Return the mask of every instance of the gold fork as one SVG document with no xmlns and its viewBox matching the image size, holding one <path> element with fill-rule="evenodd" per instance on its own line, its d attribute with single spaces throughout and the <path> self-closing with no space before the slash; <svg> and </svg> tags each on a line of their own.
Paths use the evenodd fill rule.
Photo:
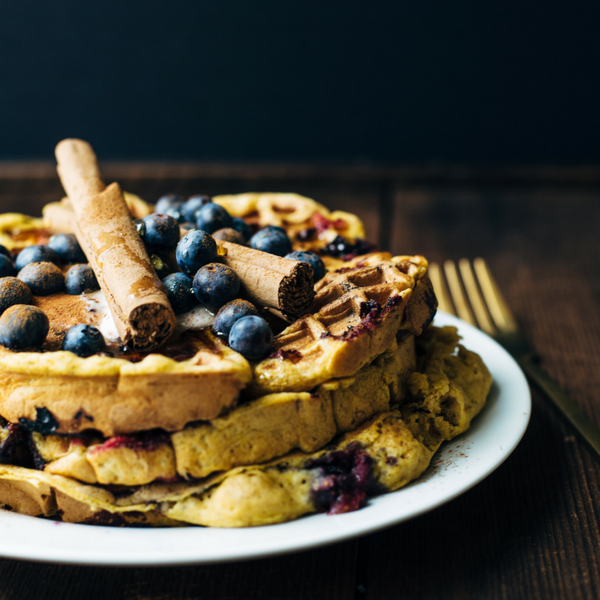
<svg viewBox="0 0 600 600">
<path fill-rule="evenodd" d="M 589 445 L 600 460 L 600 430 L 558 384 L 540 366 L 535 351 L 529 344 L 517 324 L 483 258 L 475 258 L 472 267 L 469 260 L 463 258 L 458 263 L 458 269 L 453 261 L 445 261 L 443 270 L 435 262 L 429 265 L 429 274 L 438 299 L 440 310 L 457 316 L 463 320 L 479 328 L 494 338 L 512 355 L 532 381 L 537 384 Z"/>
</svg>

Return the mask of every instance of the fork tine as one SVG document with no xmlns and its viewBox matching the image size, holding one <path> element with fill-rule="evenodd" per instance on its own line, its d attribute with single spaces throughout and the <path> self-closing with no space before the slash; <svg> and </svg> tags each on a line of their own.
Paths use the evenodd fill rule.
<svg viewBox="0 0 600 600">
<path fill-rule="evenodd" d="M 492 336 L 496 334 L 496 330 L 485 307 L 485 304 L 477 285 L 470 261 L 463 257 L 458 264 L 466 292 L 476 319 L 479 326 L 483 331 Z"/>
<path fill-rule="evenodd" d="M 481 258 L 477 258 L 473 261 L 475 271 L 477 275 L 484 297 L 491 315 L 498 329 L 504 333 L 515 333 L 518 329 L 517 323 L 491 274 L 486 262 Z"/>
<path fill-rule="evenodd" d="M 478 327 L 463 291 L 454 261 L 448 260 L 444 262 L 444 269 L 448 283 L 453 302 L 456 308 L 457 314 L 461 319 L 476 327 Z"/>
<path fill-rule="evenodd" d="M 428 272 L 438 301 L 438 308 L 441 310 L 450 314 L 455 314 L 454 308 L 451 302 L 448 290 L 439 266 L 437 263 L 434 262 L 429 264 Z"/>
</svg>

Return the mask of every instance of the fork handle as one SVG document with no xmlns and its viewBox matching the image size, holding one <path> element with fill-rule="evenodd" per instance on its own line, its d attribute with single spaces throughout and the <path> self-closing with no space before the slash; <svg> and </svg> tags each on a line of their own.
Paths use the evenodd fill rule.
<svg viewBox="0 0 600 600">
<path fill-rule="evenodd" d="M 600 430 L 560 386 L 548 373 L 529 358 L 524 358 L 518 361 L 526 373 L 546 394 L 554 404 L 570 422 L 600 460 Z"/>
</svg>

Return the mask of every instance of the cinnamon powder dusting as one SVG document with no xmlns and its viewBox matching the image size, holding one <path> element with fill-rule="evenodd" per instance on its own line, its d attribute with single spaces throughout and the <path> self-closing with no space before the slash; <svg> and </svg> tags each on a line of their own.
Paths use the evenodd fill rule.
<svg viewBox="0 0 600 600">
<path fill-rule="evenodd" d="M 48 317 L 50 324 L 49 334 L 43 347 L 48 350 L 56 350 L 60 348 L 65 332 L 71 327 L 76 324 L 95 324 L 94 314 L 89 309 L 86 302 L 78 295 L 71 295 L 63 293 L 59 293 L 43 297 L 34 296 L 33 300 L 33 304 L 44 312 Z"/>
</svg>

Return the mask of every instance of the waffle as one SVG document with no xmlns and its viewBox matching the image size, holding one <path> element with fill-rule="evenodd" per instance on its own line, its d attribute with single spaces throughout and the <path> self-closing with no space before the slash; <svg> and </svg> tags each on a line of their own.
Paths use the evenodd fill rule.
<svg viewBox="0 0 600 600">
<path fill-rule="evenodd" d="M 0 243 L 9 250 L 18 250 L 36 244 L 46 244 L 51 234 L 63 232 L 62 228 L 52 229 L 48 227 L 48 223 L 43 219 L 31 217 L 20 213 L 5 213 L 0 215 Z M 124 198 L 134 218 L 142 218 L 152 212 L 152 207 L 134 194 L 124 193 Z M 62 203 L 50 203 L 45 207 L 44 212 L 52 211 L 54 206 L 60 206 Z M 70 227 L 65 227 L 64 232 L 70 232 Z M 68 202 L 65 198 L 64 202 Z"/>
<path fill-rule="evenodd" d="M 315 312 L 296 321 L 275 338 L 273 356 L 255 365 L 251 392 L 255 395 L 274 392 L 307 390 L 329 379 L 350 376 L 386 349 L 401 329 L 407 335 L 419 335 L 433 318 L 437 305 L 429 280 L 426 276 L 427 262 L 423 257 L 415 256 L 379 262 L 363 267 L 360 262 L 339 272 L 330 273 L 316 285 Z M 412 303 L 420 306 L 408 309 Z"/>
<path fill-rule="evenodd" d="M 466 430 L 472 419 L 482 408 L 491 385 L 491 376 L 479 357 L 458 345 L 458 337 L 453 327 L 431 332 L 424 343 L 426 350 L 416 372 L 409 377 L 407 395 L 400 407 L 384 409 L 361 426 L 345 434 L 325 448 L 309 454 L 296 452 L 266 463 L 234 468 L 198 481 L 154 483 L 117 494 L 103 487 L 84 484 L 69 477 L 8 465 L 0 465 L 0 503 L 22 513 L 37 516 L 59 516 L 65 521 L 116 525 L 135 524 L 171 526 L 184 523 L 221 527 L 238 527 L 282 522 L 313 512 L 339 513 L 360 508 L 373 496 L 399 488 L 416 478 L 426 469 L 439 445 Z"/>
<path fill-rule="evenodd" d="M 97 355 L 83 359 L 69 352 L 61 351 L 40 353 L 32 352 L 14 353 L 0 346 L 0 414 L 11 422 L 20 423 L 31 430 L 46 433 L 76 434 L 86 430 L 98 431 L 104 436 L 120 435 L 159 427 L 168 431 L 178 431 L 191 421 L 216 418 L 224 408 L 236 405 L 241 390 L 251 379 L 251 371 L 247 361 L 207 331 L 195 333 L 189 340 L 191 358 L 179 361 L 160 354 L 151 354 L 136 362 L 120 358 Z M 199 402 L 199 389 L 203 393 Z"/>
<path fill-rule="evenodd" d="M 343 211 L 330 211 L 323 205 L 309 198 L 294 193 L 247 193 L 243 194 L 215 196 L 212 200 L 227 209 L 232 216 L 244 218 L 249 224 L 258 226 L 275 225 L 284 227 L 295 242 L 302 244 L 298 249 L 309 250 L 317 249 L 330 242 L 339 234 L 352 240 L 365 237 L 363 224 L 356 215 Z M 315 229 L 319 232 L 312 241 L 301 242 L 297 236 L 308 229 Z"/>
<path fill-rule="evenodd" d="M 409 336 L 400 345 L 396 343 L 369 365 L 362 368 L 355 376 L 326 382 L 312 392 L 280 393 L 268 395 L 237 407 L 228 414 L 208 422 L 190 425 L 181 431 L 166 435 L 162 432 L 151 432 L 138 436 L 116 436 L 106 440 L 94 435 L 71 437 L 30 433 L 36 466 L 47 472 L 66 476 L 88 483 L 128 485 L 143 485 L 159 479 L 170 480 L 177 476 L 187 479 L 205 478 L 215 472 L 269 460 L 297 449 L 309 453 L 320 449 L 337 435 L 350 431 L 371 417 L 404 399 L 408 378 L 415 369 L 414 339 Z M 6 425 L 0 432 L 10 433 Z"/>
</svg>

